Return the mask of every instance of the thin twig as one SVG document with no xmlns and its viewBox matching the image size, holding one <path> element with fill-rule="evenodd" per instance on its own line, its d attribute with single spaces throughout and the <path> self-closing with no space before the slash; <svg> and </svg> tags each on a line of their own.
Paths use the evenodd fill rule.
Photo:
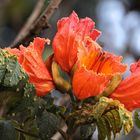
<svg viewBox="0 0 140 140">
<path fill-rule="evenodd" d="M 18 48 L 19 44 L 23 44 L 32 40 L 33 37 L 37 35 L 44 29 L 49 28 L 49 26 L 48 22 L 55 11 L 58 8 L 59 4 L 63 1 L 61 0 L 51 0 L 49 4 L 42 14 L 40 16 L 37 21 L 30 26 L 30 28 L 24 36 L 22 36 L 22 38 L 17 42 L 14 43 L 9 47 L 14 48 Z"/>
<path fill-rule="evenodd" d="M 0 117 L 2 117 L 5 111 L 5 107 L 1 106 L 0 107 Z"/>
<path fill-rule="evenodd" d="M 39 136 L 28 132 L 23 130 L 24 129 L 22 129 L 15 127 L 15 129 L 21 133 L 25 133 L 24 134 L 35 138 L 39 138 Z M 68 138 L 67 135 L 63 130 L 59 129 L 58 128 L 58 132 L 62 135 L 65 140 L 69 139 Z M 52 139 L 51 139 L 49 140 L 54 140 Z"/>
<path fill-rule="evenodd" d="M 14 39 L 14 43 L 15 43 L 22 39 L 28 32 L 28 29 L 29 31 L 31 26 L 40 14 L 45 2 L 45 0 L 38 0 L 38 1 L 32 13 L 29 17 L 27 21 L 18 34 L 15 40 Z"/>
<path fill-rule="evenodd" d="M 57 132 L 52 138 L 52 139 L 56 139 L 57 140 L 62 138 L 62 136 L 65 140 L 69 140 L 67 139 L 68 137 L 66 133 L 67 127 L 65 124 L 63 127 L 59 128 L 57 128 Z"/>
<path fill-rule="evenodd" d="M 62 135 L 65 140 L 68 140 L 68 136 L 67 135 L 63 130 L 58 128 L 58 132 Z"/>
<path fill-rule="evenodd" d="M 35 138 L 39 138 L 39 136 L 25 131 L 22 129 L 15 127 L 16 130 L 27 135 Z"/>
</svg>

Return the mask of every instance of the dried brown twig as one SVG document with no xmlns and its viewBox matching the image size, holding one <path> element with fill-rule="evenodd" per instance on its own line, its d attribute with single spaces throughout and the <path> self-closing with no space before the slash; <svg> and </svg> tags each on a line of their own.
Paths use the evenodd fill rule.
<svg viewBox="0 0 140 140">
<path fill-rule="evenodd" d="M 38 1 L 32 13 L 29 17 L 26 23 L 22 28 L 15 39 L 14 42 L 17 42 L 23 38 L 23 36 L 25 36 L 28 31 L 29 29 L 30 31 L 30 26 L 31 26 L 34 21 L 35 23 L 35 21 L 40 14 L 42 9 L 44 5 L 45 0 L 38 0 Z"/>
<path fill-rule="evenodd" d="M 48 23 L 51 17 L 62 1 L 63 0 L 51 0 L 49 4 L 42 14 L 41 14 L 38 19 L 38 15 L 40 14 L 42 8 L 42 4 L 44 4 L 44 0 L 37 0 L 39 1 L 36 6 L 32 14 L 29 18 L 27 22 L 23 28 L 17 36 L 14 42 L 8 47 L 14 48 L 18 48 L 19 45 L 31 41 L 33 37 L 37 35 L 44 29 L 49 28 L 49 24 Z M 40 10 L 38 9 L 39 7 L 40 9 Z"/>
</svg>

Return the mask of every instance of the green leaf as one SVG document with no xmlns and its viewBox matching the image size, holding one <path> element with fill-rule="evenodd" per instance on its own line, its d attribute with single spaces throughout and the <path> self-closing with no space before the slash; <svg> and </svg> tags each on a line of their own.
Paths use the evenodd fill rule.
<svg viewBox="0 0 140 140">
<path fill-rule="evenodd" d="M 24 88 L 24 92 L 22 97 L 18 103 L 17 101 L 17 105 L 13 108 L 12 108 L 11 112 L 13 113 L 14 112 L 18 112 L 18 113 L 29 109 L 33 108 L 35 103 L 34 99 L 35 97 L 35 90 L 33 85 L 29 83 L 26 83 L 25 87 Z"/>
<path fill-rule="evenodd" d="M 36 120 L 34 119 L 35 120 L 29 119 L 27 119 L 29 120 L 25 122 L 23 128 L 25 131 L 26 129 L 26 132 L 34 134 L 37 136 L 39 136 L 37 126 Z M 24 134 L 25 139 L 28 140 L 41 140 L 39 138 L 33 137 L 26 134 Z"/>
<path fill-rule="evenodd" d="M 80 133 L 83 138 L 87 138 L 93 135 L 94 132 L 96 128 L 96 125 L 94 124 L 88 124 L 86 125 L 82 125 L 80 128 Z"/>
<path fill-rule="evenodd" d="M 61 115 L 65 113 L 66 109 L 64 106 L 60 106 L 54 105 L 50 108 L 49 112 L 50 112 L 57 115 Z"/>
<path fill-rule="evenodd" d="M 140 109 L 136 109 L 134 112 L 134 122 L 138 129 L 139 128 L 140 130 Z"/>
<path fill-rule="evenodd" d="M 102 116 L 102 115 L 106 110 L 109 104 L 110 103 L 106 102 L 102 101 L 104 102 L 100 101 L 102 102 L 97 103 L 95 107 L 96 107 L 94 111 L 94 117 L 97 119 Z"/>
<path fill-rule="evenodd" d="M 11 120 L 12 125 L 15 127 L 16 131 L 16 140 L 39 140 L 41 139 L 36 136 L 40 136 L 38 134 L 37 125 L 35 119 L 30 119 L 28 118 L 24 124 L 23 126 L 22 124 L 22 130 L 21 128 L 21 124 L 18 122 L 14 120 Z M 21 133 L 21 131 L 27 132 L 25 133 Z M 33 136 L 30 135 L 35 135 Z"/>
<path fill-rule="evenodd" d="M 6 50 L 2 49 L 0 49 L 0 82 L 1 86 L 8 87 L 8 88 L 12 87 L 16 87 L 15 91 L 16 90 L 19 91 L 21 87 L 23 90 L 24 85 L 25 85 L 29 78 L 27 74 L 24 71 L 18 62 L 17 57 L 15 55 L 9 54 Z"/>
<path fill-rule="evenodd" d="M 16 59 L 13 59 L 13 57 L 11 57 L 8 59 L 7 57 L 6 62 L 6 72 L 3 85 L 9 87 L 16 86 L 19 82 L 20 81 L 23 79 L 27 79 L 28 76 L 25 73 L 22 69 L 20 65 Z"/>
<path fill-rule="evenodd" d="M 11 123 L 14 128 L 20 128 L 20 124 L 16 121 L 14 120 L 10 120 Z M 16 131 L 16 140 L 22 140 L 20 139 L 21 133 L 18 131 Z"/>
<path fill-rule="evenodd" d="M 26 140 L 41 140 L 39 138 L 35 138 L 27 135 L 24 135 L 25 139 Z M 34 131 L 33 130 L 33 132 L 34 132 Z"/>
<path fill-rule="evenodd" d="M 16 93 L 17 92 L 11 91 L 7 91 L 9 90 L 5 91 L 1 91 L 0 94 L 0 106 L 2 107 L 3 106 L 8 107 L 12 108 L 11 107 L 15 106 L 17 102 L 21 99 L 21 95 Z"/>
<path fill-rule="evenodd" d="M 11 112 L 11 107 L 13 111 L 13 108 L 17 106 L 12 106 L 18 104 L 17 108 L 21 108 L 19 109 L 22 110 L 21 103 L 22 102 L 23 103 L 24 101 L 23 107 L 24 105 L 24 109 L 27 108 L 28 105 L 31 104 L 31 100 L 32 101 L 30 96 L 33 95 L 30 93 L 36 92 L 32 89 L 34 89 L 32 85 L 28 83 L 29 78 L 27 74 L 24 71 L 18 62 L 17 58 L 16 56 L 9 53 L 5 50 L 4 49 L 0 49 L 0 88 L 0 104 L 2 107 L 4 103 L 4 105 L 7 110 L 7 106 L 9 106 Z M 23 99 L 25 96 L 29 97 L 29 98 L 24 98 L 29 100 L 21 100 L 23 96 Z M 30 100 L 28 99 L 30 98 Z M 20 100 L 21 102 L 19 102 Z M 9 112 L 9 109 L 8 110 Z"/>
<path fill-rule="evenodd" d="M 103 117 L 105 121 L 106 127 L 106 131 L 107 139 L 110 140 L 111 140 L 111 135 L 112 129 L 110 125 L 108 118 L 107 120 L 105 116 L 103 116 Z"/>
<path fill-rule="evenodd" d="M 134 112 L 134 117 L 133 115 L 135 126 L 136 124 L 136 127 L 140 129 L 140 109 L 136 109 Z"/>
<path fill-rule="evenodd" d="M 132 130 L 133 126 L 132 113 L 133 112 L 130 112 L 122 106 L 119 107 L 119 112 L 122 122 L 123 131 L 125 135 L 127 134 Z"/>
<path fill-rule="evenodd" d="M 9 121 L 0 120 L 0 140 L 16 140 L 16 132 L 14 128 L 9 122 Z"/>
<path fill-rule="evenodd" d="M 54 101 L 54 98 L 50 95 L 52 94 L 48 94 L 45 96 L 41 98 L 44 99 L 46 109 L 50 109 L 53 105 Z"/>
<path fill-rule="evenodd" d="M 5 57 L 4 56 L 2 51 L 0 49 L 0 83 L 1 83 L 5 75 L 6 69 Z"/>
<path fill-rule="evenodd" d="M 73 125 L 77 126 L 82 125 L 94 123 L 96 123 L 98 131 L 98 136 L 99 140 L 104 140 L 106 137 L 109 140 L 111 139 L 111 135 L 113 132 L 115 138 L 117 133 L 121 133 L 121 130 L 123 130 L 124 134 L 126 134 L 132 130 L 133 126 L 132 117 L 132 113 L 125 109 L 123 103 L 122 105 L 119 101 L 104 97 L 101 97 L 99 101 L 95 105 L 91 104 L 85 104 L 78 109 L 73 111 L 67 118 L 68 122 L 69 120 L 73 120 Z"/>
<path fill-rule="evenodd" d="M 119 101 L 110 99 L 103 97 L 102 98 L 98 104 L 96 105 L 99 106 L 99 104 L 105 104 L 105 102 L 107 106 L 104 106 L 105 108 L 103 113 L 102 111 L 102 114 L 99 118 L 99 115 L 95 115 L 98 116 L 98 120 L 99 120 L 101 124 L 99 126 L 99 122 L 97 120 L 97 125 L 99 133 L 98 132 L 100 140 L 104 140 L 106 135 L 108 139 L 109 140 L 111 139 L 111 132 L 113 132 L 114 136 L 114 140 L 115 138 L 117 133 L 120 133 L 123 127 L 124 134 L 126 134 L 131 131 L 131 130 L 133 126 L 132 120 L 132 116 L 131 112 L 127 111 L 124 107 Z M 107 128 L 105 132 L 101 132 L 102 130 L 101 126 L 105 128 L 105 127 Z M 103 105 L 100 105 L 100 106 L 102 109 L 103 110 Z M 96 107 L 98 108 L 100 107 Z M 99 112 L 99 109 L 98 110 Z"/>
<path fill-rule="evenodd" d="M 116 133 L 119 133 L 120 132 L 122 127 L 122 123 L 120 118 L 119 111 L 118 111 L 114 109 L 115 110 L 111 110 L 109 111 L 104 115 L 107 117 L 105 117 L 108 122 L 110 125 L 112 129 L 111 131 L 113 132 L 114 136 L 115 139 Z"/>
<path fill-rule="evenodd" d="M 38 119 L 37 117 L 37 122 L 39 130 L 39 134 L 41 138 L 41 140 L 48 140 L 56 133 L 59 123 L 59 118 L 54 115 L 54 114 L 47 112 L 43 112 L 43 113 Z"/>
<path fill-rule="evenodd" d="M 96 123 L 97 123 L 98 131 L 98 139 L 100 140 L 104 140 L 105 139 L 107 135 L 106 122 L 104 118 L 103 117 L 99 119 L 98 119 Z"/>
</svg>

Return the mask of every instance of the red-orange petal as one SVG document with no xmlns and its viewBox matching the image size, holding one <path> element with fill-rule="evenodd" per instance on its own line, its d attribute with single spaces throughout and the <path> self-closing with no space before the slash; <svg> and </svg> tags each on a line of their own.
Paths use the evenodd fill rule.
<svg viewBox="0 0 140 140">
<path fill-rule="evenodd" d="M 35 39 L 34 37 L 33 46 L 31 44 L 31 48 L 36 50 L 37 53 L 41 56 L 43 52 L 45 44 L 49 44 L 48 45 L 50 44 L 50 40 L 48 39 L 36 37 Z"/>
<path fill-rule="evenodd" d="M 94 41 L 89 38 L 87 38 L 87 40 L 86 44 L 80 42 L 78 49 L 78 55 L 79 65 L 83 65 L 85 66 L 87 70 L 93 70 L 94 72 L 107 75 L 118 74 L 124 73 L 126 71 L 127 65 L 122 64 L 121 62 L 122 58 L 121 56 L 117 56 L 112 54 L 108 52 L 104 52 L 100 46 Z"/>
<path fill-rule="evenodd" d="M 43 96 L 45 95 L 54 88 L 54 86 L 51 75 L 46 67 L 46 66 L 42 59 L 42 51 L 43 53 L 45 43 L 49 43 L 49 40 L 47 39 L 36 37 L 34 40 L 27 48 L 22 45 L 20 46 L 20 50 L 16 49 L 5 49 L 8 51 L 13 54 L 17 55 L 19 63 L 20 63 L 22 67 L 29 76 L 29 81 L 34 84 L 34 85 L 36 89 L 38 97 L 39 96 Z"/>
<path fill-rule="evenodd" d="M 63 18 L 62 19 L 58 21 L 58 31 L 55 36 L 53 40 L 52 47 L 53 45 L 54 55 L 55 59 L 64 71 L 69 72 L 70 72 L 73 66 L 77 60 L 77 42 L 82 41 L 84 41 L 86 36 L 90 36 L 92 39 L 96 40 L 100 33 L 99 31 L 93 29 L 95 23 L 89 18 L 79 19 L 76 13 L 74 11 L 69 17 Z"/>
<path fill-rule="evenodd" d="M 135 63 L 131 64 L 130 69 L 131 73 L 136 73 L 134 74 L 139 73 L 140 73 L 140 60 L 139 60 Z"/>
<path fill-rule="evenodd" d="M 101 47 L 94 41 L 89 38 L 86 39 L 88 39 L 86 43 L 87 44 L 79 42 L 79 49 L 78 58 L 77 69 L 74 74 L 72 83 L 75 96 L 79 99 L 84 99 L 92 96 L 96 96 L 102 93 L 103 92 L 113 76 L 117 74 L 121 74 L 126 71 L 126 65 L 120 63 L 120 62 L 122 58 L 118 56 L 112 55 L 112 54 L 107 52 L 103 52 Z M 82 45 L 86 45 L 86 47 L 84 46 Z"/>
<path fill-rule="evenodd" d="M 98 95 L 102 93 L 107 85 L 107 84 L 111 78 L 111 76 L 102 75 L 98 75 L 98 74 L 90 70 L 90 71 L 86 69 L 84 67 L 79 69 L 74 73 L 74 75 L 72 83 L 74 94 L 77 98 L 81 100 L 89 97 Z"/>
<path fill-rule="evenodd" d="M 131 75 L 126 78 L 126 79 L 122 81 L 116 90 L 112 93 L 110 97 L 114 99 L 117 99 L 118 100 L 125 105 L 125 106 L 128 110 L 132 110 L 136 108 L 140 108 L 140 60 L 136 63 L 131 65 L 130 69 L 132 73 L 131 74 Z"/>
</svg>

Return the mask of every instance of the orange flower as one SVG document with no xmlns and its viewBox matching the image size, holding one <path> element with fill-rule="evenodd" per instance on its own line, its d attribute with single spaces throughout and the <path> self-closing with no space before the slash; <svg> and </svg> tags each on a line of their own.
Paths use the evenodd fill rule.
<svg viewBox="0 0 140 140">
<path fill-rule="evenodd" d="M 100 34 L 100 32 L 94 29 L 93 29 L 95 24 L 91 19 L 87 17 L 83 19 L 79 19 L 76 13 L 74 12 L 68 17 L 60 19 L 57 24 L 58 28 L 58 31 L 55 36 L 53 40 L 53 44 L 52 44 L 54 52 L 54 56 L 56 61 L 61 67 L 64 71 L 69 72 L 70 72 L 73 66 L 77 60 L 77 47 L 76 42 L 83 41 L 84 41 L 86 36 L 88 36 L 92 38 L 94 40 L 96 40 Z"/>
<path fill-rule="evenodd" d="M 140 60 L 136 63 L 131 65 L 130 67 L 131 75 L 129 76 L 124 80 L 123 80 L 114 92 L 115 93 L 112 93 L 110 97 L 114 99 L 117 99 L 118 100 L 125 105 L 125 106 L 128 110 L 132 110 L 136 108 L 139 108 L 140 106 Z"/>
<path fill-rule="evenodd" d="M 37 95 L 39 96 L 43 96 L 45 95 L 54 88 L 54 84 L 53 84 L 51 75 L 45 65 L 42 59 L 42 54 L 44 47 L 45 43 L 49 43 L 49 39 L 39 38 L 38 37 L 34 39 L 33 43 L 30 43 L 30 44 L 27 48 L 21 45 L 20 47 L 20 51 L 19 49 L 16 49 L 6 48 L 7 51 L 13 54 L 17 55 L 19 63 L 20 63 L 22 67 L 29 76 L 29 78 L 30 82 L 34 84 L 36 89 Z"/>
<path fill-rule="evenodd" d="M 94 41 L 92 41 L 89 37 L 86 44 L 82 42 L 80 43 L 79 41 L 79 46 L 78 61 L 78 65 L 73 77 L 72 86 L 73 84 L 73 90 L 76 97 L 80 99 L 84 99 L 89 97 L 98 95 L 102 93 L 106 87 L 113 75 L 124 73 L 126 69 L 126 65 L 120 63 L 120 62 L 122 59 L 122 57 L 113 55 L 113 54 L 107 52 L 103 52 L 101 47 Z"/>
</svg>

